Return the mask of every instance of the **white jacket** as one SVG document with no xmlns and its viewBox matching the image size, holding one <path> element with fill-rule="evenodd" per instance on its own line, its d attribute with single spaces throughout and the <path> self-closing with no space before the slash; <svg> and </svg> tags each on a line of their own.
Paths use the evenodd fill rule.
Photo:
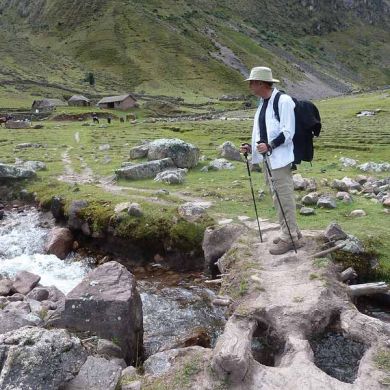
<svg viewBox="0 0 390 390">
<path fill-rule="evenodd" d="M 269 144 L 274 139 L 283 131 L 285 138 L 285 142 L 273 150 L 271 156 L 269 156 L 270 169 L 276 169 L 281 168 L 293 162 L 294 161 L 293 144 L 292 140 L 295 133 L 295 116 L 294 112 L 295 104 L 291 97 L 285 94 L 281 94 L 278 105 L 279 107 L 280 123 L 276 118 L 273 107 L 273 101 L 278 90 L 274 88 L 267 107 L 265 116 L 267 130 L 268 142 Z M 259 163 L 263 161 L 263 157 L 256 149 L 257 143 L 260 139 L 259 120 L 259 116 L 263 102 L 261 98 L 260 103 L 255 115 L 254 120 L 252 136 L 252 163 Z"/>
</svg>

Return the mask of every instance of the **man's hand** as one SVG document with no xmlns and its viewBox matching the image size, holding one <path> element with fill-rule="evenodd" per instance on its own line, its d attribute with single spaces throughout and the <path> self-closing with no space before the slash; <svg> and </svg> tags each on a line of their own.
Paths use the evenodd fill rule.
<svg viewBox="0 0 390 390">
<path fill-rule="evenodd" d="M 243 143 L 240 147 L 240 153 L 251 153 L 251 145 L 250 145 L 247 143 Z"/>
<path fill-rule="evenodd" d="M 265 143 L 258 143 L 256 147 L 257 150 L 262 154 L 264 154 L 268 152 L 269 150 L 269 145 Z"/>
</svg>

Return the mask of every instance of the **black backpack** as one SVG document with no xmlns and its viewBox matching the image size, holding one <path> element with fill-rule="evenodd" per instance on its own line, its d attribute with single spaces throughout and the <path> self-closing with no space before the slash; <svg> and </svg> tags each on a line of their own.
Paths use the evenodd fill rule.
<svg viewBox="0 0 390 390">
<path fill-rule="evenodd" d="M 314 136 L 319 137 L 321 130 L 321 120 L 318 108 L 310 101 L 299 100 L 292 98 L 295 104 L 295 134 L 293 138 L 294 152 L 294 164 L 299 164 L 303 161 L 311 162 L 313 160 L 314 152 L 313 140 Z M 273 104 L 274 114 L 280 123 L 280 119 L 278 103 L 282 92 L 279 91 L 275 96 Z"/>
</svg>

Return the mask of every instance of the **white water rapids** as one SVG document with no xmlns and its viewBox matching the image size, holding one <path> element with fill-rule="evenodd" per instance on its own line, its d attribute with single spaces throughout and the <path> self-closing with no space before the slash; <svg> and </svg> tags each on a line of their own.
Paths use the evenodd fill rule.
<svg viewBox="0 0 390 390">
<path fill-rule="evenodd" d="M 154 280 L 153 275 L 149 275 L 146 279 L 137 281 L 143 305 L 144 335 L 144 343 L 147 356 L 173 346 L 176 342 L 190 334 L 195 329 L 200 327 L 206 330 L 213 343 L 225 324 L 224 309 L 212 306 L 211 302 L 215 295 L 213 291 L 200 286 L 192 285 L 191 281 L 181 280 L 178 285 L 169 287 L 165 286 L 163 281 Z M 0 221 L 0 275 L 7 276 L 13 278 L 18 271 L 26 270 L 40 276 L 40 284 L 44 286 L 55 286 L 66 294 L 78 284 L 90 270 L 88 263 L 92 259 L 85 259 L 81 262 L 75 261 L 71 256 L 65 260 L 60 260 L 56 256 L 44 254 L 44 245 L 49 229 L 42 226 L 42 222 L 39 212 L 33 208 L 19 213 L 15 211 L 5 213 L 4 219 Z"/>
<path fill-rule="evenodd" d="M 13 212 L 6 212 L 4 218 L 0 222 L 0 274 L 4 276 L 14 277 L 17 272 L 23 270 L 28 271 L 41 276 L 40 284 L 47 286 L 54 285 L 66 294 L 78 284 L 89 270 L 87 265 L 80 262 L 75 262 L 70 258 L 66 260 L 61 260 L 54 255 L 48 255 L 44 254 L 44 249 L 45 239 L 48 233 L 48 229 L 40 226 L 40 221 L 39 214 L 34 208 L 21 213 Z"/>
</svg>

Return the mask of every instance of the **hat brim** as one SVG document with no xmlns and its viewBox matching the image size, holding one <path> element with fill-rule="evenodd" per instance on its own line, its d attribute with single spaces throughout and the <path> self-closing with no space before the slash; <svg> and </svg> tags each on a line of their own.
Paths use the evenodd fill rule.
<svg viewBox="0 0 390 390">
<path fill-rule="evenodd" d="M 262 81 L 275 83 L 279 83 L 281 81 L 277 79 L 267 80 L 263 80 L 251 78 L 248 78 L 243 81 Z"/>
</svg>

